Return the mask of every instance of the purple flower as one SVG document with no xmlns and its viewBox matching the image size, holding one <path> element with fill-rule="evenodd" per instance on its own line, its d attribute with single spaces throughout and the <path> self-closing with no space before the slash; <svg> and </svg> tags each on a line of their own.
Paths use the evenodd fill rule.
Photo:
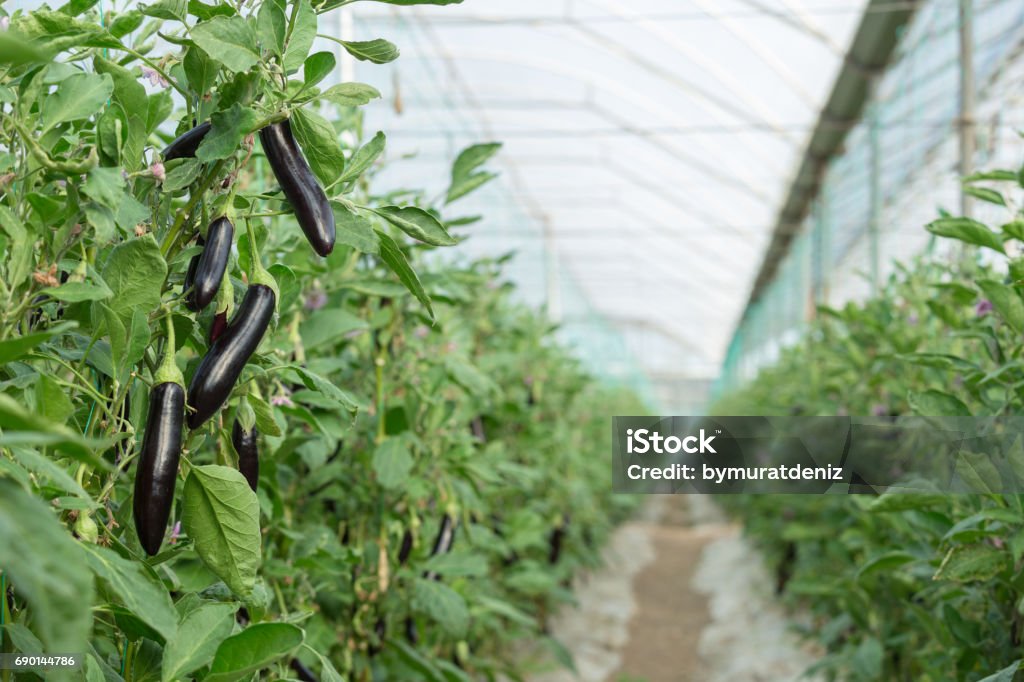
<svg viewBox="0 0 1024 682">
<path fill-rule="evenodd" d="M 165 168 L 163 164 L 159 162 L 155 162 L 150 167 L 150 171 L 153 175 L 155 179 L 162 183 L 165 179 L 166 175 L 165 172 Z"/>
<path fill-rule="evenodd" d="M 881 417 L 885 416 L 889 414 L 889 409 L 887 405 L 879 403 L 872 406 L 872 414 L 877 417 Z"/>
<path fill-rule="evenodd" d="M 305 298 L 304 305 L 307 310 L 314 311 L 321 309 L 327 304 L 327 297 L 326 293 L 320 290 L 315 290 L 307 293 Z"/>
<path fill-rule="evenodd" d="M 165 87 L 165 88 L 169 86 L 169 82 L 156 70 L 148 67 L 142 67 L 142 74 L 143 78 L 148 79 L 153 86 Z"/>
<path fill-rule="evenodd" d="M 181 522 L 177 521 L 172 528 L 170 539 L 170 544 L 175 544 L 181 533 Z"/>
<path fill-rule="evenodd" d="M 993 310 L 993 306 L 991 302 L 986 299 L 982 299 L 976 304 L 975 309 L 976 314 L 979 318 L 984 316 Z"/>
<path fill-rule="evenodd" d="M 290 397 L 286 395 L 280 395 L 271 397 L 271 404 L 274 406 L 282 406 L 293 407 L 294 404 Z"/>
<path fill-rule="evenodd" d="M 8 16 L 3 16 L 0 20 L 0 30 L 4 31 L 8 30 L 10 24 L 10 20 Z"/>
<path fill-rule="evenodd" d="M 916 313 L 912 313 L 908 316 L 907 321 L 910 326 L 915 326 L 919 323 L 919 318 Z"/>
</svg>

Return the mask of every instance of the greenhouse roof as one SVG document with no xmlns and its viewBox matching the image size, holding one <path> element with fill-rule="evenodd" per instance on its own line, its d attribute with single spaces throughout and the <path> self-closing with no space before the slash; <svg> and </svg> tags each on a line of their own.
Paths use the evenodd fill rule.
<svg viewBox="0 0 1024 682">
<path fill-rule="evenodd" d="M 449 215 L 481 213 L 485 219 L 460 231 L 472 237 L 458 251 L 474 254 L 520 253 L 511 272 L 528 300 L 547 304 L 552 315 L 600 361 L 602 348 L 611 374 L 641 370 L 654 381 L 713 378 L 763 260 L 780 211 L 865 8 L 865 2 L 809 0 L 633 0 L 627 4 L 610 0 L 467 0 L 460 5 L 409 7 L 360 2 L 337 13 L 338 35 L 352 39 L 388 38 L 402 49 L 402 58 L 387 66 L 349 62 L 350 76 L 377 86 L 385 98 L 367 108 L 367 127 L 389 131 L 389 159 L 407 158 L 390 166 L 382 179 L 387 187 L 421 186 L 425 177 L 439 194 L 447 186 L 449 161 L 466 145 L 493 140 L 505 143 L 496 163 L 502 174 L 498 182 L 449 209 Z M 908 2 L 872 3 L 870 12 L 905 11 Z"/>
</svg>

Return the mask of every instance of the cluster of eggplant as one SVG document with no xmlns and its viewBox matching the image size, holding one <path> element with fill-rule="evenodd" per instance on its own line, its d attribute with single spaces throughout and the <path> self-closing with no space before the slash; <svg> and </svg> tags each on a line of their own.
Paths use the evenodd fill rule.
<svg viewBox="0 0 1024 682">
<path fill-rule="evenodd" d="M 276 292 L 267 283 L 252 281 L 231 320 L 227 319 L 230 303 L 217 310 L 209 332 L 210 345 L 193 376 L 186 393 L 180 373 L 173 365 L 175 346 L 170 332 L 164 376 L 157 376 L 150 393 L 149 409 L 135 481 L 133 506 L 136 530 L 143 549 L 151 556 L 159 552 L 170 516 L 182 444 L 182 424 L 184 419 L 191 430 L 198 429 L 224 406 L 249 359 L 256 350 L 271 323 L 276 306 Z M 335 223 L 329 202 L 292 135 L 288 120 L 264 127 L 259 133 L 266 157 L 302 229 L 317 255 L 330 255 L 335 243 Z M 191 259 L 184 282 L 186 308 L 200 313 L 216 298 L 226 274 L 234 238 L 234 226 L 225 215 L 209 224 L 201 253 Z M 236 418 L 232 431 L 232 442 L 239 457 L 239 469 L 252 489 L 256 490 L 259 468 L 257 429 L 246 430 Z M 212 127 L 207 121 L 176 138 L 162 153 L 165 160 L 194 157 L 199 146 Z"/>
</svg>

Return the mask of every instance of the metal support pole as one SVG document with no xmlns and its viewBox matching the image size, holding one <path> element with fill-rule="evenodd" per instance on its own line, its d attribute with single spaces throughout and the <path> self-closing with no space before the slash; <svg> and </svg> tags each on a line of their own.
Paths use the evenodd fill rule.
<svg viewBox="0 0 1024 682">
<path fill-rule="evenodd" d="M 872 103 L 868 111 L 869 133 L 869 202 L 870 210 L 868 228 L 868 237 L 869 265 L 871 292 L 872 296 L 877 295 L 880 285 L 880 249 L 879 245 L 882 198 L 881 194 L 880 131 L 877 103 Z"/>
<path fill-rule="evenodd" d="M 973 164 L 975 153 L 975 101 L 973 8 L 973 0 L 959 0 L 960 92 L 960 108 L 959 127 L 960 157 L 959 170 L 961 178 L 969 176 L 973 171 Z M 972 217 L 973 197 L 961 192 L 961 211 L 963 216 Z"/>
</svg>

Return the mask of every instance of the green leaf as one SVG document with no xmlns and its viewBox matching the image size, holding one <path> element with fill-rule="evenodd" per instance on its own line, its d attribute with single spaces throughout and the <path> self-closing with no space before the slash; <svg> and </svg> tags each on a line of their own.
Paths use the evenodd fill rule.
<svg viewBox="0 0 1024 682">
<path fill-rule="evenodd" d="M 928 390 L 918 393 L 912 392 L 908 393 L 908 402 L 916 414 L 924 416 L 971 416 L 969 408 L 955 396 L 935 390 Z"/>
<path fill-rule="evenodd" d="M 171 169 L 166 172 L 165 178 L 162 184 L 162 190 L 169 192 L 174 192 L 189 186 L 198 179 L 202 171 L 203 166 L 203 162 L 196 158 L 183 159 L 179 164 L 176 160 L 176 165 Z"/>
<path fill-rule="evenodd" d="M 238 150 L 241 143 L 257 122 L 259 117 L 256 111 L 235 103 L 229 110 L 217 112 L 211 116 L 211 129 L 197 149 L 196 158 L 203 162 L 209 162 L 214 160 L 228 158 Z"/>
<path fill-rule="evenodd" d="M 83 552 L 80 546 L 57 520 L 51 507 L 28 493 L 8 478 L 0 478 L 0 554 L 4 570 L 10 582 L 27 601 L 32 617 L 33 628 L 48 652 L 86 652 L 93 618 L 92 614 L 94 587 L 92 573 L 83 569 Z"/>
<path fill-rule="evenodd" d="M 412 206 L 404 207 L 390 206 L 371 209 L 377 214 L 410 236 L 425 243 L 437 246 L 449 246 L 458 243 L 447 231 L 445 227 L 431 214 L 420 208 Z"/>
<path fill-rule="evenodd" d="M 234 603 L 205 603 L 185 615 L 178 626 L 176 636 L 169 639 L 163 653 L 162 682 L 170 682 L 184 678 L 190 673 L 210 663 L 220 645 L 232 632 L 234 625 L 234 615 L 237 608 Z"/>
<path fill-rule="evenodd" d="M 152 234 L 147 234 L 142 237 L 134 238 L 121 243 L 114 247 L 102 271 L 102 277 L 113 294 L 109 304 L 126 326 L 130 325 L 132 316 L 137 309 L 147 315 L 159 308 L 161 291 L 167 274 L 167 265 Z"/>
<path fill-rule="evenodd" d="M 459 594 L 443 583 L 418 577 L 415 583 L 413 601 L 413 608 L 433 618 L 447 634 L 459 638 L 463 637 L 468 627 L 469 615 L 465 602 Z"/>
<path fill-rule="evenodd" d="M 266 401 L 250 393 L 246 400 L 252 408 L 255 415 L 256 422 L 256 427 L 261 434 L 272 437 L 278 437 L 283 435 L 273 416 L 273 409 Z"/>
<path fill-rule="evenodd" d="M 354 331 L 368 329 L 369 325 L 365 320 L 341 308 L 326 307 L 313 313 L 301 323 L 299 332 L 302 339 L 303 346 L 307 351 L 329 343 L 340 341 L 344 336 Z"/>
<path fill-rule="evenodd" d="M 907 552 L 898 550 L 884 553 L 873 557 L 863 564 L 857 572 L 857 578 L 860 579 L 881 572 L 887 573 L 893 571 L 892 570 L 915 560 L 914 556 Z"/>
<path fill-rule="evenodd" d="M 10 31 L 0 32 L 0 64 L 15 66 L 36 62 L 45 62 L 49 60 L 49 56 L 44 51 L 40 50 Z"/>
<path fill-rule="evenodd" d="M 105 471 L 110 470 L 110 464 L 96 455 L 96 449 L 103 447 L 103 441 L 86 438 L 78 432 L 60 424 L 55 423 L 32 411 L 9 395 L 0 393 L 0 447 L 10 447 L 16 445 L 44 445 L 53 447 L 58 451 L 81 462 Z"/>
<path fill-rule="evenodd" d="M 404 438 L 398 437 L 386 438 L 377 448 L 373 457 L 373 467 L 378 483 L 386 489 L 396 489 L 403 485 L 407 480 L 414 463 L 408 442 Z"/>
<path fill-rule="evenodd" d="M 10 338 L 0 342 L 0 365 L 6 364 L 22 357 L 51 338 L 62 335 L 78 325 L 73 322 L 63 322 L 44 330 Z"/>
<path fill-rule="evenodd" d="M 998 470 L 987 454 L 962 450 L 956 459 L 954 473 L 954 485 L 961 483 L 965 492 L 978 493 L 995 493 L 1002 492 L 1003 488 L 1002 480 Z"/>
<path fill-rule="evenodd" d="M 191 90 L 200 95 L 206 94 L 216 82 L 216 78 L 220 68 L 218 64 L 212 59 L 199 47 L 193 46 L 188 48 L 183 61 L 183 67 Z"/>
<path fill-rule="evenodd" d="M 958 545 L 949 550 L 932 579 L 939 580 L 949 580 L 959 582 L 983 581 L 992 579 L 1007 566 L 1009 555 L 1004 551 L 987 544 Z"/>
<path fill-rule="evenodd" d="M 981 280 L 977 283 L 987 299 L 991 302 L 996 311 L 1011 328 L 1019 334 L 1024 332 L 1024 301 L 1015 289 L 1000 282 L 992 280 Z"/>
<path fill-rule="evenodd" d="M 414 647 L 398 638 L 390 638 L 385 641 L 387 646 L 395 651 L 401 659 L 405 663 L 419 674 L 418 679 L 426 680 L 430 682 L 448 682 L 447 678 L 438 670 L 433 661 L 422 654 Z"/>
<path fill-rule="evenodd" d="M 435 318 L 430 300 L 419 278 L 409 264 L 407 259 L 399 246 L 390 236 L 383 232 L 377 231 L 380 247 L 380 257 L 397 276 L 402 283 L 426 308 L 431 318 Z"/>
<path fill-rule="evenodd" d="M 173 638 L 177 630 L 177 616 L 167 590 L 160 584 L 153 581 L 142 568 L 142 564 L 125 559 L 112 550 L 97 546 L 85 544 L 87 563 L 94 574 L 105 583 L 112 592 L 118 596 L 125 608 L 160 635 L 166 640 Z"/>
<path fill-rule="evenodd" d="M 356 151 L 347 162 L 345 170 L 336 182 L 343 183 L 357 180 L 376 160 L 384 150 L 386 142 L 385 135 L 379 130 L 372 139 Z"/>
<path fill-rule="evenodd" d="M 501 148 L 501 143 L 477 144 L 467 148 L 460 153 L 453 165 L 451 183 L 447 192 L 446 203 L 450 203 L 468 194 L 496 177 L 495 173 L 475 170 L 496 154 Z"/>
<path fill-rule="evenodd" d="M 992 249 L 1005 254 L 1002 240 L 999 234 L 994 232 L 983 224 L 973 219 L 961 217 L 957 218 L 949 217 L 936 220 L 926 226 L 928 231 L 938 236 L 956 239 L 967 243 Z"/>
<path fill-rule="evenodd" d="M 368 254 L 379 254 L 380 244 L 378 236 L 369 220 L 362 216 L 349 210 L 339 202 L 331 202 L 336 225 L 336 241 Z"/>
<path fill-rule="evenodd" d="M 445 578 L 458 577 L 480 577 L 487 574 L 488 566 L 486 557 L 481 554 L 460 554 L 447 553 L 431 556 L 425 564 L 425 570 L 433 572 Z"/>
<path fill-rule="evenodd" d="M 42 120 L 44 133 L 60 123 L 79 120 L 90 117 L 100 111 L 112 94 L 114 87 L 113 80 L 109 74 L 98 74 L 81 72 L 68 77 L 59 84 L 55 93 L 44 98 L 42 106 Z"/>
<path fill-rule="evenodd" d="M 360 407 L 359 403 L 353 396 L 339 388 L 329 380 L 303 367 L 291 364 L 286 368 L 295 373 L 306 387 L 311 390 L 316 391 L 333 401 L 341 408 L 353 414 Z"/>
<path fill-rule="evenodd" d="M 34 238 L 30 236 L 21 220 L 6 206 L 0 205 L 0 228 L 8 237 L 7 249 L 8 253 L 8 260 L 6 285 L 12 290 L 16 289 L 30 274 L 34 263 L 35 253 Z"/>
<path fill-rule="evenodd" d="M 84 191 L 93 199 L 99 203 L 112 209 L 116 209 L 124 195 L 125 180 L 119 168 L 96 167 L 91 170 L 83 186 Z"/>
<path fill-rule="evenodd" d="M 993 674 L 979 680 L 979 682 L 1013 682 L 1019 667 L 1020 667 L 1022 660 L 1019 660 Z"/>
<path fill-rule="evenodd" d="M 75 411 L 75 407 L 65 388 L 59 384 L 51 377 L 47 375 L 40 375 L 35 387 L 36 397 L 36 409 L 41 415 L 57 424 L 65 424 L 68 419 Z"/>
<path fill-rule="evenodd" d="M 284 67 L 286 73 L 291 73 L 299 69 L 303 64 L 315 40 L 317 27 L 317 21 L 316 14 L 309 0 L 296 0 L 297 4 L 294 24 L 284 54 Z"/>
<path fill-rule="evenodd" d="M 384 39 L 376 39 L 369 41 L 339 41 L 347 52 L 357 59 L 378 64 L 388 63 L 398 58 L 400 53 L 395 45 Z"/>
<path fill-rule="evenodd" d="M 334 55 L 330 52 L 323 51 L 312 54 L 304 61 L 303 74 L 304 86 L 309 87 L 315 85 L 328 76 L 335 67 L 336 63 Z"/>
<path fill-rule="evenodd" d="M 216 465 L 207 465 L 192 468 L 185 485 L 182 521 L 188 535 L 193 539 L 196 551 L 206 566 L 234 592 L 244 599 L 252 593 L 261 556 L 261 539 L 259 521 L 259 503 L 242 474 L 232 468 Z"/>
<path fill-rule="evenodd" d="M 291 118 L 291 127 L 297 141 L 302 149 L 311 168 L 322 184 L 326 186 L 333 184 L 344 170 L 345 159 L 334 127 L 320 115 L 308 109 L 296 110 Z"/>
<path fill-rule="evenodd" d="M 184 22 L 187 16 L 187 0 L 160 0 L 157 2 L 141 7 L 140 10 L 144 15 L 167 20 L 176 20 Z"/>
<path fill-rule="evenodd" d="M 256 25 L 257 32 L 264 47 L 278 55 L 282 55 L 283 51 L 287 25 L 287 18 L 283 2 L 279 0 L 267 0 L 261 3 L 257 16 Z"/>
<path fill-rule="evenodd" d="M 1005 200 L 1002 194 L 996 190 L 990 188 L 969 186 L 963 188 L 964 194 L 974 197 L 986 202 L 1002 206 L 1006 206 Z"/>
<path fill-rule="evenodd" d="M 209 675 L 203 678 L 205 682 L 231 682 L 245 678 L 286 656 L 303 644 L 304 632 L 295 625 L 277 622 L 251 625 L 241 632 L 226 639 L 218 647 L 211 666 Z"/>
<path fill-rule="evenodd" d="M 355 82 L 347 82 L 333 86 L 319 96 L 342 106 L 354 107 L 364 105 L 382 96 L 376 88 L 366 84 Z"/>
<path fill-rule="evenodd" d="M 198 24 L 191 29 L 190 35 L 193 40 L 207 55 L 223 64 L 228 69 L 235 72 L 246 71 L 256 64 L 260 59 L 256 34 L 246 20 L 239 16 L 218 16 L 212 19 Z"/>
</svg>

